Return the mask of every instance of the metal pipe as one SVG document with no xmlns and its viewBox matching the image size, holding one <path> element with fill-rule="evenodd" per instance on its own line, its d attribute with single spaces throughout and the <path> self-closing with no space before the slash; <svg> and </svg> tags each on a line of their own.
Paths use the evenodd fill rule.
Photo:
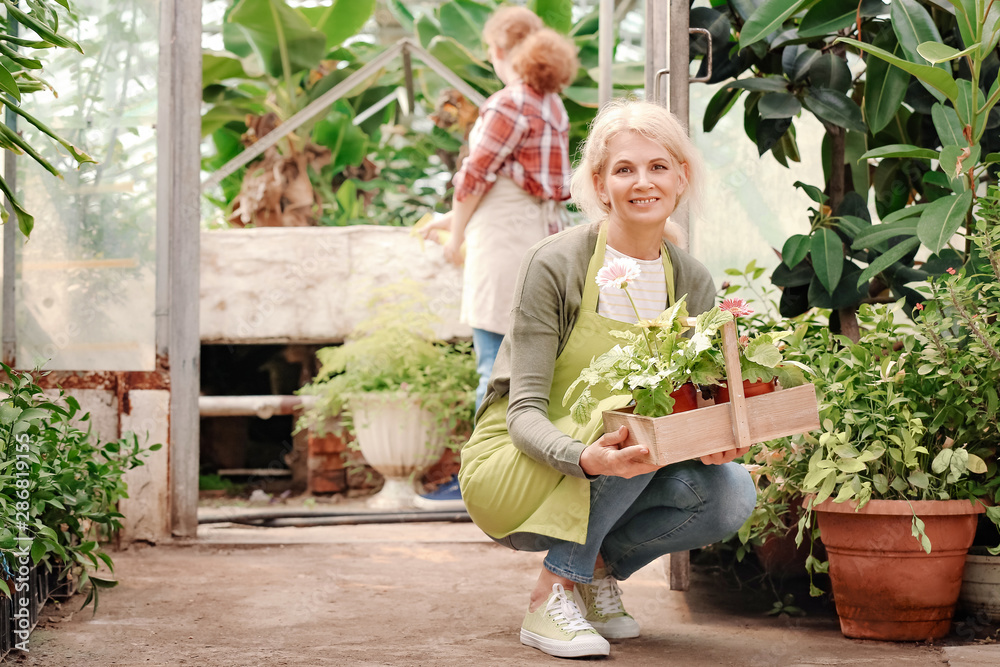
<svg viewBox="0 0 1000 667">
<path fill-rule="evenodd" d="M 466 511 L 415 511 L 379 512 L 307 512 L 292 510 L 273 510 L 243 514 L 233 517 L 207 517 L 199 519 L 198 524 L 230 523 L 263 527 L 305 527 L 329 525 L 350 525 L 392 523 L 455 522 L 467 522 L 472 521 Z"/>
<path fill-rule="evenodd" d="M 599 37 L 599 103 L 602 107 L 612 98 L 612 71 L 614 44 L 614 0 L 600 0 L 598 33 Z"/>
<path fill-rule="evenodd" d="M 251 395 L 249 396 L 199 396 L 198 404 L 200 417 L 255 416 L 262 419 L 268 419 L 275 415 L 288 415 L 293 414 L 300 409 L 311 407 L 317 400 L 315 396 L 278 395 Z"/>
</svg>

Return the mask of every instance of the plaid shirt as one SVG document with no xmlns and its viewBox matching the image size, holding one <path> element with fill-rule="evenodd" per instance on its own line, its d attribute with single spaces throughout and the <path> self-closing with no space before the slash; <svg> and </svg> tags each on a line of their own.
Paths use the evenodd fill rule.
<svg viewBox="0 0 1000 667">
<path fill-rule="evenodd" d="M 571 167 L 568 150 L 569 119 L 559 95 L 555 93 L 542 94 L 523 83 L 519 82 L 505 87 L 487 99 L 470 134 L 470 153 L 453 179 L 456 200 L 461 201 L 470 194 L 483 195 L 491 188 L 499 174 L 508 177 L 529 194 L 540 198 L 562 201 L 570 198 Z"/>
</svg>

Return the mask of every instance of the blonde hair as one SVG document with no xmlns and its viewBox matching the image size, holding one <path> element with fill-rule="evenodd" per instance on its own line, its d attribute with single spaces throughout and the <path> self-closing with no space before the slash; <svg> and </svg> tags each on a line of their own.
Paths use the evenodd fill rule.
<svg viewBox="0 0 1000 667">
<path fill-rule="evenodd" d="M 701 157 L 683 126 L 674 115 L 661 106 L 650 102 L 626 99 L 615 99 L 603 107 L 592 123 L 587 137 L 580 147 L 581 159 L 574 171 L 571 182 L 571 192 L 573 200 L 588 219 L 597 222 L 605 220 L 610 212 L 610 207 L 599 199 L 594 183 L 594 176 L 603 173 L 606 168 L 609 155 L 609 145 L 614 137 L 624 132 L 634 132 L 663 146 L 678 165 L 687 165 L 688 174 L 686 180 L 681 172 L 685 187 L 678 197 L 677 204 L 687 201 L 694 208 L 697 204 L 703 181 L 703 165 Z"/>
<path fill-rule="evenodd" d="M 502 49 L 512 68 L 527 85 L 544 94 L 559 92 L 575 79 L 579 66 L 576 47 L 574 43 L 551 29 L 545 28 L 541 19 L 529 9 L 517 6 L 507 6 L 499 9 L 489 18 L 484 27 L 484 41 L 489 45 Z"/>
</svg>

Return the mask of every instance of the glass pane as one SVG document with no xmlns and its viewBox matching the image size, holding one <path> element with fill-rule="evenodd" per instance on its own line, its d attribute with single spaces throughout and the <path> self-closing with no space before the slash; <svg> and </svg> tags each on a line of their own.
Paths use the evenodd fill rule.
<svg viewBox="0 0 1000 667">
<path fill-rule="evenodd" d="M 98 162 L 77 168 L 66 150 L 23 121 L 19 126 L 28 142 L 65 175 L 63 180 L 55 178 L 27 156 L 19 156 L 18 190 L 28 210 L 35 216 L 36 225 L 29 241 L 18 250 L 17 365 L 23 368 L 35 366 L 66 370 L 153 370 L 155 362 L 155 318 L 156 138 L 159 3 L 148 0 L 74 0 L 75 19 L 66 18 L 62 31 L 82 45 L 85 56 L 71 50 L 54 50 L 45 55 L 45 76 L 59 95 L 38 92 L 24 105 L 39 119 Z"/>
</svg>

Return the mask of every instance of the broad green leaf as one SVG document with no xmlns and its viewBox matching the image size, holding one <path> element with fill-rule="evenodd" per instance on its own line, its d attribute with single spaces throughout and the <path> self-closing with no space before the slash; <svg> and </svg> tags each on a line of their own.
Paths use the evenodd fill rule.
<svg viewBox="0 0 1000 667">
<path fill-rule="evenodd" d="M 326 48 L 330 49 L 340 44 L 348 38 L 356 34 L 374 13 L 376 0 L 333 0 L 333 2 L 325 6 L 302 8 L 302 12 L 311 25 L 326 35 Z"/>
<path fill-rule="evenodd" d="M 928 476 L 924 471 L 916 470 L 911 473 L 907 478 L 910 484 L 916 487 L 924 489 L 928 488 L 930 481 Z"/>
<path fill-rule="evenodd" d="M 848 215 L 838 216 L 838 228 L 853 240 L 871 228 L 872 223 L 867 220 L 853 216 Z"/>
<path fill-rule="evenodd" d="M 799 24 L 798 33 L 799 37 L 819 37 L 834 33 L 853 24 L 856 18 L 857 10 L 857 5 L 843 0 L 820 0 L 807 11 Z"/>
<path fill-rule="evenodd" d="M 916 237 L 912 237 L 897 244 L 875 259 L 860 275 L 857 282 L 859 288 L 875 276 L 888 268 L 898 261 L 907 254 L 917 248 L 920 244 L 920 240 Z"/>
<path fill-rule="evenodd" d="M 923 82 L 940 92 L 950 100 L 954 101 L 958 94 L 958 86 L 951 74 L 941 69 L 927 65 L 918 64 L 902 59 L 883 49 L 849 38 L 838 38 L 835 42 L 848 44 L 855 47 L 864 52 L 881 59 L 915 76 Z"/>
<path fill-rule="evenodd" d="M 842 93 L 834 90 L 819 88 L 807 88 L 806 93 L 802 100 L 803 105 L 820 119 L 841 127 L 865 133 L 866 129 L 861 111 L 854 101 Z"/>
<path fill-rule="evenodd" d="M 794 187 L 802 189 L 812 200 L 818 203 L 823 204 L 829 199 L 827 195 L 823 193 L 821 189 L 815 186 L 807 184 L 801 181 L 797 181 L 793 184 Z"/>
<path fill-rule="evenodd" d="M 918 221 L 911 219 L 905 219 L 890 223 L 884 223 L 872 226 L 853 240 L 852 249 L 858 250 L 868 248 L 872 248 L 885 241 L 898 236 L 915 236 L 917 232 Z"/>
<path fill-rule="evenodd" d="M 217 83 L 232 78 L 246 78 L 247 74 L 240 60 L 223 55 L 208 53 L 202 53 L 202 89 L 213 83 Z"/>
<path fill-rule="evenodd" d="M 479 21 L 476 16 L 467 7 L 455 2 L 446 2 L 439 7 L 438 16 L 442 34 L 452 37 L 469 50 L 475 52 L 479 52 L 483 49 L 482 34 L 483 22 Z"/>
<path fill-rule="evenodd" d="M 402 0 L 389 0 L 387 4 L 390 11 L 400 24 L 404 31 L 408 33 L 413 33 L 415 26 L 414 14 L 408 9 Z"/>
<path fill-rule="evenodd" d="M 837 462 L 837 469 L 846 473 L 856 473 L 866 470 L 866 465 L 854 458 L 844 459 Z"/>
<path fill-rule="evenodd" d="M 812 88 L 828 89 L 837 91 L 848 95 L 853 88 L 853 77 L 845 59 L 832 53 L 824 53 L 810 65 L 808 75 Z"/>
<path fill-rule="evenodd" d="M 956 192 L 963 192 L 969 190 L 969 183 L 967 175 L 968 170 L 977 164 L 981 150 L 980 146 L 976 145 L 970 149 L 968 146 L 946 146 L 942 149 L 940 157 L 940 166 L 942 170 L 949 179 L 949 185 Z"/>
<path fill-rule="evenodd" d="M 935 104 L 932 108 L 932 119 L 935 130 L 943 147 L 951 145 L 958 146 L 968 145 L 963 130 L 963 126 L 954 108 L 945 106 L 941 104 Z M 957 96 L 957 85 L 956 87 L 956 98 Z"/>
<path fill-rule="evenodd" d="M 926 208 L 927 204 L 915 204 L 893 212 L 881 219 L 882 224 L 890 224 L 900 220 L 918 215 Z"/>
<path fill-rule="evenodd" d="M 415 29 L 419 41 L 422 47 L 427 49 L 434 38 L 442 35 L 440 27 L 427 13 L 423 13 L 417 19 L 415 23 Z"/>
<path fill-rule="evenodd" d="M 543 21 L 549 27 L 563 34 L 567 34 L 573 26 L 573 0 L 531 0 L 529 6 Z"/>
<path fill-rule="evenodd" d="M 703 126 L 703 131 L 707 133 L 713 129 L 722 117 L 724 117 L 734 105 L 736 101 L 742 93 L 742 89 L 722 88 L 712 97 L 708 104 L 704 115 Z"/>
<path fill-rule="evenodd" d="M 782 77 L 778 76 L 768 76 L 764 77 L 754 77 L 739 79 L 726 85 L 726 88 L 739 88 L 753 91 L 776 92 L 788 92 L 788 81 Z"/>
<path fill-rule="evenodd" d="M 988 470 L 987 466 L 984 460 L 975 454 L 970 453 L 968 456 L 967 468 L 971 473 L 980 474 L 985 474 Z"/>
<path fill-rule="evenodd" d="M 863 107 L 866 121 L 873 135 L 886 127 L 899 111 L 905 97 L 910 78 L 908 73 L 878 58 L 867 58 Z M 883 49 L 899 58 L 904 58 L 904 53 L 891 27 L 887 26 L 873 40 L 873 46 Z"/>
<path fill-rule="evenodd" d="M 944 449 L 932 460 L 931 469 L 935 474 L 940 474 L 947 470 L 950 464 L 954 451 L 951 449 Z"/>
<path fill-rule="evenodd" d="M 843 267 L 843 250 L 842 243 L 838 235 L 832 229 L 820 228 L 814 233 L 811 240 L 810 251 L 815 272 L 820 281 L 831 295 L 841 278 Z"/>
<path fill-rule="evenodd" d="M 285 77 L 301 71 L 314 68 L 325 54 L 326 36 L 308 23 L 301 11 L 291 8 L 281 0 L 239 0 L 226 19 L 239 28 L 267 71 L 274 77 Z"/>
<path fill-rule="evenodd" d="M 787 239 L 782 249 L 782 262 L 790 269 L 799 264 L 809 254 L 811 238 L 808 235 L 796 234 Z"/>
<path fill-rule="evenodd" d="M 756 9 L 744 25 L 740 33 L 739 48 L 744 48 L 762 39 L 780 27 L 784 21 L 808 4 L 812 0 L 767 0 Z"/>
<path fill-rule="evenodd" d="M 951 239 L 965 221 L 966 215 L 972 203 L 972 191 L 966 191 L 959 195 L 948 196 L 937 200 L 928 205 L 921 215 L 917 229 L 917 234 L 921 243 L 935 253 L 939 252 Z"/>
<path fill-rule="evenodd" d="M 775 118 L 784 118 L 797 115 L 801 110 L 801 105 L 795 96 L 786 92 L 773 92 L 764 94 L 757 105 L 762 118 L 768 119 Z"/>
<path fill-rule="evenodd" d="M 983 163 L 991 163 L 1000 162 L 1000 153 L 991 153 L 986 155 L 983 159 Z"/>
<path fill-rule="evenodd" d="M 891 157 L 899 158 L 903 157 L 936 159 L 939 157 L 938 151 L 907 144 L 891 144 L 873 149 L 863 154 L 860 159 Z"/>
<path fill-rule="evenodd" d="M 974 52 L 979 48 L 979 44 L 975 44 L 961 51 L 942 43 L 936 42 L 925 42 L 918 45 L 916 50 L 923 58 L 934 64 L 947 62 Z"/>
<path fill-rule="evenodd" d="M 890 16 L 893 29 L 908 60 L 915 63 L 923 62 L 917 49 L 919 45 L 926 42 L 943 42 L 940 33 L 929 12 L 916 0 L 894 0 L 890 6 Z M 942 64 L 942 71 L 949 71 Z"/>
</svg>

